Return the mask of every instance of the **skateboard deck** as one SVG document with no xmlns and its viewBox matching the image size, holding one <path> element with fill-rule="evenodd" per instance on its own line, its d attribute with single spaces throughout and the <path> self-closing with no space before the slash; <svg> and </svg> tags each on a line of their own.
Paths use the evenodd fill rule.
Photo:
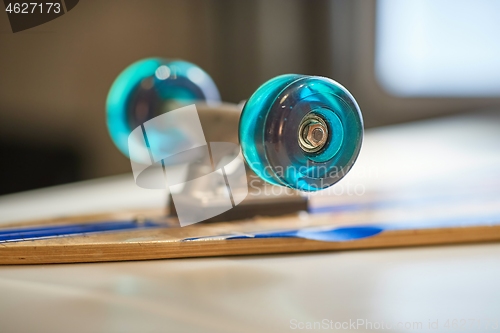
<svg viewBox="0 0 500 333">
<path fill-rule="evenodd" d="M 500 192 L 494 183 L 491 187 L 482 187 L 476 191 L 470 187 L 439 192 L 405 195 L 400 194 L 370 195 L 355 198 L 324 194 L 311 197 L 309 211 L 278 217 L 258 217 L 240 221 L 209 223 L 200 223 L 186 227 L 180 227 L 177 220 L 160 210 L 139 211 L 69 217 L 39 221 L 31 221 L 3 226 L 0 230 L 0 264 L 27 264 L 95 262 L 260 254 L 348 250 L 393 247 L 500 241 Z"/>
</svg>

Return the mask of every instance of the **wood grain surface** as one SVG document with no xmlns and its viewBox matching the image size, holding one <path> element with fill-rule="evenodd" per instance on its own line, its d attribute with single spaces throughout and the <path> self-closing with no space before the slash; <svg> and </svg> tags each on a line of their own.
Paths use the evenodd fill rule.
<svg viewBox="0 0 500 333">
<path fill-rule="evenodd" d="M 335 222 L 330 215 L 320 214 L 316 215 L 300 214 L 274 218 L 257 218 L 245 221 L 218 223 L 202 223 L 183 228 L 176 226 L 176 221 L 171 219 L 159 219 L 163 226 L 158 228 L 116 232 L 109 232 L 6 243 L 0 244 L 0 264 L 35 264 L 93 262 L 158 259 L 217 256 L 328 251 L 430 245 L 500 241 L 500 225 L 412 229 L 404 230 L 387 230 L 375 236 L 351 241 L 333 242 L 318 241 L 298 238 L 236 239 L 226 240 L 217 238 L 185 241 L 186 238 L 267 231 L 330 225 L 343 226 L 358 224 L 345 218 Z M 84 221 L 129 217 L 133 214 L 122 213 L 113 215 L 81 216 L 66 219 L 48 220 L 36 223 L 33 221 L 22 225 L 52 225 L 60 223 L 80 223 Z"/>
</svg>

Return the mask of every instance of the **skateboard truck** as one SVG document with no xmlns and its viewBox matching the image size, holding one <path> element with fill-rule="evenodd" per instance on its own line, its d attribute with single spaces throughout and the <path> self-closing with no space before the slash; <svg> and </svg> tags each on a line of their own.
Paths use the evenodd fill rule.
<svg viewBox="0 0 500 333">
<path fill-rule="evenodd" d="M 208 179 L 204 182 L 197 182 L 194 186 L 188 183 L 178 192 L 174 194 L 175 200 L 170 192 L 168 198 L 168 216 L 177 217 L 176 205 L 189 206 L 192 214 L 202 213 L 209 215 L 213 215 L 210 211 L 222 211 L 227 204 L 227 193 L 229 192 L 232 208 L 208 219 L 203 222 L 218 222 L 248 219 L 258 216 L 278 216 L 296 213 L 302 211 L 308 211 L 308 198 L 296 190 L 266 183 L 247 166 L 243 163 L 238 163 L 236 168 L 229 170 L 225 168 L 225 176 L 223 182 L 218 179 Z M 234 132 L 226 129 L 237 128 L 241 111 L 241 106 L 225 103 L 214 106 L 202 104 L 197 105 L 198 112 L 203 129 L 208 142 L 225 142 L 236 143 L 238 139 Z M 206 174 L 205 168 L 208 161 L 199 160 L 198 163 L 189 163 L 186 179 L 196 179 Z M 231 187 L 227 182 L 230 176 L 237 177 L 236 181 L 242 186 Z M 239 145 L 235 145 L 236 149 L 233 153 L 232 159 L 240 153 Z M 217 169 L 217 164 L 212 153 L 212 169 Z M 241 202 L 235 205 L 235 198 L 244 197 Z M 192 218 L 202 220 L 197 215 Z M 226 156 L 231 154 L 226 152 Z"/>
<path fill-rule="evenodd" d="M 167 171 L 167 183 L 170 190 L 170 213 L 175 216 L 193 215 L 193 220 L 217 220 L 243 219 L 259 215 L 282 215 L 307 209 L 307 198 L 299 193 L 318 191 L 331 186 L 344 177 L 356 161 L 363 137 L 363 121 L 359 106 L 348 90 L 333 80 L 325 77 L 294 74 L 280 75 L 264 83 L 252 94 L 243 107 L 221 103 L 217 87 L 208 74 L 194 64 L 180 60 L 149 58 L 134 63 L 121 73 L 111 87 L 107 101 L 107 124 L 113 141 L 124 154 L 130 157 L 137 185 L 137 170 L 144 171 L 142 165 L 134 169 L 134 165 L 162 163 L 160 167 L 169 167 L 176 163 L 167 163 L 164 156 L 174 156 L 198 148 L 204 158 L 197 164 L 187 160 L 187 182 L 169 182 Z M 239 165 L 232 168 L 220 167 L 210 145 L 228 143 L 238 147 Z M 197 103 L 198 112 L 190 111 L 190 115 L 200 119 L 204 131 L 193 130 L 192 121 L 171 122 L 169 127 L 152 127 L 152 123 L 162 119 L 184 114 L 179 107 Z M 151 189 L 162 182 L 152 181 Z M 206 103 L 205 111 L 198 102 Z M 237 183 L 246 185 L 234 188 Z"/>
<path fill-rule="evenodd" d="M 307 211 L 308 207 L 308 198 L 297 193 L 287 195 L 279 194 L 269 195 L 250 192 L 246 198 L 242 202 L 231 209 L 211 218 L 204 220 L 204 222 L 220 222 L 249 219 L 258 216 L 279 216 L 291 214 L 303 211 Z M 186 195 L 185 199 L 189 201 L 193 210 L 208 210 L 212 209 L 217 210 L 221 208 L 216 205 L 218 201 L 208 194 L 205 198 L 199 197 L 193 200 L 193 196 Z M 168 195 L 169 217 L 177 217 L 177 213 L 171 194 Z M 278 187 L 273 185 L 268 186 L 269 187 Z M 260 193 L 264 193 L 263 188 Z"/>
</svg>

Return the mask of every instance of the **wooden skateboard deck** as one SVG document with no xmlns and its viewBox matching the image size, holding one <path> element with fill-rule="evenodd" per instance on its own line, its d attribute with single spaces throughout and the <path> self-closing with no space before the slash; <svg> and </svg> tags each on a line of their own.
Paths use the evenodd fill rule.
<svg viewBox="0 0 500 333">
<path fill-rule="evenodd" d="M 159 211 L 124 212 L 104 215 L 71 217 L 6 225 L 0 229 L 0 264 L 27 264 L 93 262 L 196 257 L 282 253 L 347 250 L 392 247 L 500 241 L 500 192 L 493 186 L 489 189 L 481 188 L 481 200 L 470 200 L 479 195 L 469 188 L 463 191 L 454 190 L 452 195 L 448 192 L 420 196 L 374 195 L 352 198 L 330 195 L 312 196 L 309 211 L 280 217 L 260 217 L 241 221 L 210 223 L 201 223 L 181 228 L 175 218 L 163 217 L 165 212 Z"/>
</svg>

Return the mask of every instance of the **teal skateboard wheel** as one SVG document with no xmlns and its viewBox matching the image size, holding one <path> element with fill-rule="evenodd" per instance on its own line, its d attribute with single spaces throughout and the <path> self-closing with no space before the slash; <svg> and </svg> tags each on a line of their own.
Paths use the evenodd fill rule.
<svg viewBox="0 0 500 333">
<path fill-rule="evenodd" d="M 265 83 L 252 95 L 243 108 L 239 125 L 239 138 L 243 154 L 248 165 L 258 176 L 270 183 L 304 191 L 317 191 L 331 186 L 344 177 L 353 165 L 360 151 L 363 135 L 363 122 L 360 109 L 354 98 L 343 86 L 328 78 L 290 74 L 279 76 Z"/>
<path fill-rule="evenodd" d="M 108 95 L 106 104 L 107 116 L 107 125 L 111 138 L 122 153 L 128 156 L 128 137 L 132 130 L 149 120 L 159 115 L 184 105 L 191 104 L 197 101 L 216 102 L 220 101 L 220 95 L 214 82 L 208 74 L 194 64 L 185 61 L 156 58 L 149 58 L 137 62 L 131 65 L 122 72 L 113 83 Z"/>
</svg>

